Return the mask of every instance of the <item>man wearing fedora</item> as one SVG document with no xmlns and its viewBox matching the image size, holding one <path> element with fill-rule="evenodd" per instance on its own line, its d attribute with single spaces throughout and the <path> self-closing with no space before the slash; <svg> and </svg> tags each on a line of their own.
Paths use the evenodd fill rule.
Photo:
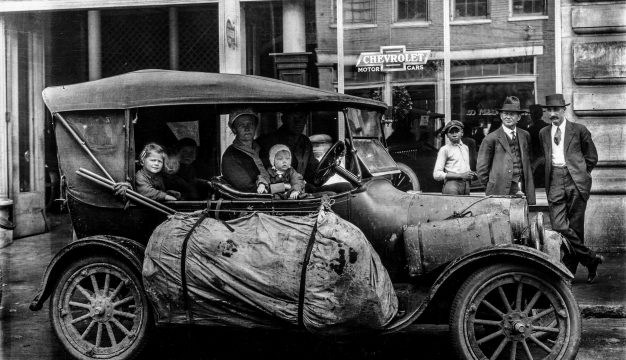
<svg viewBox="0 0 626 360">
<path fill-rule="evenodd" d="M 597 275 L 597 268 L 604 260 L 602 256 L 596 254 L 584 245 L 584 214 L 592 183 L 591 172 L 598 160 L 597 152 L 589 130 L 583 125 L 568 121 L 565 117 L 566 104 L 562 94 L 546 95 L 546 104 L 541 106 L 546 110 L 552 125 L 542 129 L 539 134 L 544 151 L 545 161 L 545 185 L 550 211 L 550 218 L 553 230 L 560 232 L 568 241 L 573 253 L 564 255 L 563 262 L 574 275 L 579 262 L 588 269 L 587 283 L 593 282 Z"/>
<path fill-rule="evenodd" d="M 535 191 L 530 161 L 530 155 L 529 150 L 531 141 L 528 131 L 515 127 L 525 111 L 520 109 L 520 100 L 514 96 L 510 96 L 505 99 L 503 106 L 499 111 L 503 126 L 489 134 L 484 138 L 479 150 L 477 165 L 477 171 L 478 177 L 485 188 L 486 195 L 515 195 L 521 192 L 525 193 L 529 204 L 535 204 Z"/>
</svg>

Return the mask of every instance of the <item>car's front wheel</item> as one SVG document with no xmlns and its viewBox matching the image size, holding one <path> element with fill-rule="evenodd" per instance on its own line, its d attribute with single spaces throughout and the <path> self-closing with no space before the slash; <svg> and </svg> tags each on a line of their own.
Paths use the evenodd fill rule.
<svg viewBox="0 0 626 360">
<path fill-rule="evenodd" d="M 134 358 L 141 352 L 147 341 L 151 324 L 150 308 L 139 277 L 126 263 L 110 257 L 88 257 L 75 262 L 67 268 L 53 292 L 50 304 L 50 315 L 54 331 L 66 350 L 76 359 L 99 359 L 124 360 Z"/>
<path fill-rule="evenodd" d="M 568 285 L 558 276 L 539 271 L 527 266 L 508 264 L 498 264 L 483 268 L 470 276 L 461 287 L 453 302 L 450 319 L 450 328 L 453 345 L 460 359 L 554 359 L 563 360 L 576 358 L 581 336 L 581 324 L 578 306 Z"/>
</svg>

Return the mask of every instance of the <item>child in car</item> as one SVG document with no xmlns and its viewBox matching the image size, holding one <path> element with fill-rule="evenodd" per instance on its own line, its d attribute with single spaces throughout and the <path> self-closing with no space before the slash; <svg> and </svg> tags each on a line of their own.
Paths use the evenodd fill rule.
<svg viewBox="0 0 626 360">
<path fill-rule="evenodd" d="M 304 196 L 304 192 L 305 182 L 302 175 L 291 167 L 292 160 L 290 150 L 288 146 L 282 144 L 278 144 L 271 147 L 269 153 L 269 161 L 273 165 L 267 168 L 270 178 L 270 192 L 280 198 L 285 199 L 297 199 Z"/>
<path fill-rule="evenodd" d="M 139 157 L 140 164 L 142 168 L 136 172 L 135 180 L 137 192 L 151 199 L 159 201 L 171 201 L 178 200 L 182 194 L 173 190 L 166 191 L 163 178 L 161 171 L 162 171 L 166 154 L 163 147 L 155 143 L 147 143 L 143 149 Z"/>
</svg>

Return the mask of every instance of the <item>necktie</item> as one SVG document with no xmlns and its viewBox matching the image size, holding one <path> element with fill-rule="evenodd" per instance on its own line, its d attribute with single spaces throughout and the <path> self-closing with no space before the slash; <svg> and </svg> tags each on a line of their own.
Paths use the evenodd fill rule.
<svg viewBox="0 0 626 360">
<path fill-rule="evenodd" d="M 515 142 L 516 142 L 516 133 L 514 130 L 512 133 L 512 141 Z"/>
<path fill-rule="evenodd" d="M 559 144 L 561 140 L 561 131 L 559 127 L 558 126 L 554 137 L 554 141 L 556 145 L 560 145 Z"/>
</svg>

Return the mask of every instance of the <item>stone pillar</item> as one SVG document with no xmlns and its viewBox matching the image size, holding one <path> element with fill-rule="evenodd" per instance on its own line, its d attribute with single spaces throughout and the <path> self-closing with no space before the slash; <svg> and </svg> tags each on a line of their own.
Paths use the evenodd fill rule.
<svg viewBox="0 0 626 360">
<path fill-rule="evenodd" d="M 94 10 L 88 12 L 88 53 L 89 75 L 89 80 L 96 80 L 102 78 L 101 57 L 101 22 L 100 11 Z"/>
<path fill-rule="evenodd" d="M 309 85 L 308 65 L 310 52 L 306 52 L 305 13 L 304 0 L 283 0 L 283 53 L 271 53 L 270 55 L 274 57 L 276 70 L 278 79 L 305 85 Z"/>
<path fill-rule="evenodd" d="M 277 69 L 278 79 L 304 85 L 309 85 L 308 66 L 310 52 L 301 52 L 299 53 L 273 53 L 269 54 L 274 57 L 276 69 Z"/>
<path fill-rule="evenodd" d="M 218 6 L 219 30 L 219 67 L 220 73 L 225 73 L 242 74 L 242 60 L 243 54 L 241 41 L 242 43 L 241 9 L 239 0 L 219 0 Z M 234 139 L 234 135 L 228 125 L 228 115 L 221 114 L 220 119 L 220 157 Z"/>
<path fill-rule="evenodd" d="M 283 53 L 297 53 L 306 51 L 305 22 L 305 13 L 304 0 L 283 0 L 283 17 L 282 21 L 283 25 Z"/>
<path fill-rule="evenodd" d="M 8 113 L 7 104 L 7 90 L 8 84 L 6 76 L 7 72 L 6 55 L 0 58 L 0 248 L 10 244 L 12 241 L 12 229 L 8 228 L 12 225 L 12 210 L 13 202 L 9 197 L 10 192 L 9 179 L 9 165 L 10 153 L 9 145 L 10 141 L 9 132 L 9 123 L 6 118 Z M 7 54 L 7 40 L 6 18 L 0 15 L 0 54 Z"/>
</svg>

